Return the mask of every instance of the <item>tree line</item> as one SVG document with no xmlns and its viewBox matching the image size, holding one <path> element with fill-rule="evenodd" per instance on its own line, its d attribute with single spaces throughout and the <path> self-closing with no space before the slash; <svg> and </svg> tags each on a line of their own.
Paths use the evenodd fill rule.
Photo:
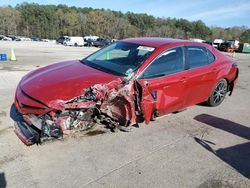
<svg viewBox="0 0 250 188">
<path fill-rule="evenodd" d="M 187 39 L 190 38 L 199 38 L 210 41 L 216 38 L 221 38 L 227 40 L 232 39 L 245 40 L 241 42 L 250 42 L 250 30 L 244 26 L 239 27 L 237 26 L 228 28 L 214 27 L 208 27 L 201 20 L 193 21 L 189 21 L 185 19 L 167 18 L 159 18 L 146 14 L 142 14 L 129 12 L 125 13 L 118 11 L 99 9 L 87 8 L 69 7 L 65 5 L 41 5 L 33 3 L 23 3 L 13 7 L 9 6 L 5 7 L 0 7 L 0 34 L 9 35 L 17 35 L 31 37 L 36 37 L 54 39 L 64 35 L 71 36 L 79 36 L 94 35 L 117 39 L 130 37 L 143 36 L 147 36 L 166 37 Z"/>
</svg>

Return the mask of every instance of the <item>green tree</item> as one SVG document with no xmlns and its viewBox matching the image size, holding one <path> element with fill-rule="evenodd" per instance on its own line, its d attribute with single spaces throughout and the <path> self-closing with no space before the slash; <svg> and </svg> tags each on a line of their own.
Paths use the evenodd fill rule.
<svg viewBox="0 0 250 188">
<path fill-rule="evenodd" d="M 244 31 L 240 37 L 241 42 L 244 43 L 250 43 L 250 29 L 249 29 L 245 31 Z"/>
<path fill-rule="evenodd" d="M 195 29 L 197 29 L 197 24 L 201 24 L 202 23 L 197 23 L 193 24 L 187 20 L 185 19 L 181 19 L 177 20 L 175 25 L 176 25 L 177 28 L 181 29 L 184 33 L 184 38 L 187 39 L 192 37 L 192 31 Z"/>
<path fill-rule="evenodd" d="M 193 37 L 198 38 L 199 38 L 203 39 L 208 40 L 209 38 L 212 34 L 212 32 L 209 27 L 208 27 L 200 20 L 196 21 L 194 21 L 193 24 Z"/>
<path fill-rule="evenodd" d="M 0 33 L 7 35 L 13 34 L 16 35 L 18 34 L 18 28 L 20 21 L 21 21 L 19 12 L 13 8 L 9 6 L 10 7 L 0 7 Z"/>
<path fill-rule="evenodd" d="M 188 39 L 189 38 L 199 38 L 213 41 L 215 38 L 230 39 L 239 39 L 248 28 L 244 27 L 233 27 L 229 28 L 213 27 L 209 28 L 200 20 L 192 22 L 185 19 L 165 18 L 156 18 L 147 14 L 139 14 L 130 12 L 124 13 L 116 11 L 101 9 L 71 7 L 64 5 L 41 5 L 34 3 L 22 3 L 14 8 L 10 7 L 0 7 L 0 34 L 14 34 L 23 35 L 31 37 L 52 38 L 54 39 L 60 36 L 67 35 L 81 36 L 90 35 L 95 35 L 113 38 L 120 38 L 142 36 L 167 37 Z"/>
</svg>

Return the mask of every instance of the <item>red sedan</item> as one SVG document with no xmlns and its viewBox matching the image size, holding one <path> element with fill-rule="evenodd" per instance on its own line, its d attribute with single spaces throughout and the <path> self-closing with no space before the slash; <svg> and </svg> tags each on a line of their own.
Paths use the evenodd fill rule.
<svg viewBox="0 0 250 188">
<path fill-rule="evenodd" d="M 209 45 L 183 40 L 160 38 L 133 38 L 116 42 L 100 50 L 80 61 L 76 60 L 54 64 L 31 72 L 22 78 L 16 92 L 12 115 L 15 122 L 15 134 L 27 145 L 37 144 L 52 139 L 59 139 L 75 130 L 87 130 L 96 125 L 103 126 L 112 130 L 118 129 L 126 131 L 128 126 L 144 122 L 148 124 L 151 120 L 169 113 L 179 111 L 187 107 L 200 103 L 205 102 L 210 106 L 217 106 L 221 104 L 228 92 L 232 93 L 238 74 L 237 64 L 231 59 L 225 56 Z"/>
</svg>

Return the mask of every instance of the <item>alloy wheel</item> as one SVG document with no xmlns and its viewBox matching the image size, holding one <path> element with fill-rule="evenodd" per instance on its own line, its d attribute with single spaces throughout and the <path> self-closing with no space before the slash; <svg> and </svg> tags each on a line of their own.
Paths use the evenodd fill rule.
<svg viewBox="0 0 250 188">
<path fill-rule="evenodd" d="M 214 90 L 213 95 L 213 100 L 214 104 L 220 104 L 224 99 L 226 95 L 227 91 L 227 84 L 225 80 L 220 80 L 222 81 L 218 82 Z"/>
</svg>

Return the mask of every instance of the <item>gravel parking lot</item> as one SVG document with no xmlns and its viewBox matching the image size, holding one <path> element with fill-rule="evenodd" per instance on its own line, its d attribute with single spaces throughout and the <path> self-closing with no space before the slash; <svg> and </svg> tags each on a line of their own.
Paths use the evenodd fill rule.
<svg viewBox="0 0 250 188">
<path fill-rule="evenodd" d="M 0 53 L 5 52 L 9 53 L 11 48 L 14 48 L 17 60 L 16 62 L 0 62 L 0 187 L 50 187 L 203 187 L 250 187 L 250 74 L 250 54 L 236 54 L 235 58 L 239 64 L 240 74 L 237 86 L 232 96 L 227 98 L 219 107 L 213 108 L 197 105 L 177 114 L 170 114 L 148 125 L 140 124 L 140 128 L 133 128 L 130 133 L 120 132 L 113 133 L 100 131 L 68 138 L 63 141 L 58 141 L 40 146 L 27 147 L 19 141 L 13 131 L 13 122 L 9 116 L 10 107 L 12 103 L 16 86 L 23 75 L 30 71 L 52 63 L 73 59 L 80 59 L 97 50 L 97 48 L 79 47 L 67 47 L 50 43 L 32 42 L 12 42 L 0 41 Z"/>
</svg>

